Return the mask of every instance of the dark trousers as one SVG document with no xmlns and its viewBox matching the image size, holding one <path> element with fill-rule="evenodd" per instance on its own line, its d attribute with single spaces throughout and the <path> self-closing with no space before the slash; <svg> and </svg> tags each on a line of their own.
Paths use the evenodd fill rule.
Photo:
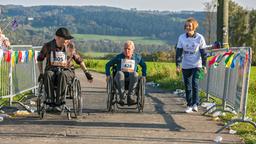
<svg viewBox="0 0 256 144">
<path fill-rule="evenodd" d="M 65 89 L 66 87 L 68 82 L 72 80 L 75 76 L 75 74 L 73 70 L 67 69 L 52 69 L 45 71 L 44 78 L 44 82 L 45 90 L 47 95 L 47 99 L 50 99 L 52 103 L 61 104 L 64 100 L 65 93 Z M 53 91 L 56 90 L 55 92 Z"/>
<path fill-rule="evenodd" d="M 198 105 L 199 103 L 199 94 L 198 96 L 199 88 L 199 79 L 197 77 L 198 74 L 197 73 L 199 72 L 199 68 L 194 68 L 190 69 L 182 69 L 183 77 L 185 88 L 186 96 L 187 106 L 191 106 L 190 107 L 194 105 Z"/>
</svg>

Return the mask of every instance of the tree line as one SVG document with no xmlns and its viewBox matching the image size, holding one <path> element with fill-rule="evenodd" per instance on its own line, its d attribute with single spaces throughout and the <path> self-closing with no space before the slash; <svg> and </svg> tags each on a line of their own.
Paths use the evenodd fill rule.
<svg viewBox="0 0 256 144">
<path fill-rule="evenodd" d="M 68 27 L 73 33 L 82 34 L 95 34 L 106 35 L 129 36 L 145 36 L 168 41 L 169 44 L 173 45 L 175 44 L 179 34 L 183 32 L 183 23 L 185 19 L 192 16 L 199 20 L 200 24 L 204 20 L 205 12 L 187 11 L 180 12 L 160 11 L 150 11 L 126 10 L 118 8 L 99 6 L 38 6 L 26 7 L 14 5 L 0 5 L 1 12 L 0 19 L 4 20 L 10 17 L 15 17 L 18 21 L 20 26 L 26 31 L 26 35 L 32 36 L 43 35 L 45 39 L 51 39 L 53 33 L 58 27 L 63 26 Z M 202 34 L 204 30 L 202 26 L 200 30 Z"/>
<path fill-rule="evenodd" d="M 231 47 L 240 47 L 244 46 L 251 47 L 253 51 L 252 56 L 252 65 L 256 65 L 256 18 L 256 10 L 247 10 L 241 6 L 236 3 L 232 1 L 230 1 L 229 6 L 229 43 Z"/>
</svg>

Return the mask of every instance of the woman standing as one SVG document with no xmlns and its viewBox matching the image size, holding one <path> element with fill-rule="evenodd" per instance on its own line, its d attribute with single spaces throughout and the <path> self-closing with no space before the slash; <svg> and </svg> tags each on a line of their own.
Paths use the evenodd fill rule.
<svg viewBox="0 0 256 144">
<path fill-rule="evenodd" d="M 1 28 L 0 29 L 0 49 L 7 50 L 10 46 L 10 42 L 8 38 L 4 35 Z"/>
<path fill-rule="evenodd" d="M 198 93 L 199 89 L 198 84 L 199 86 L 199 80 L 198 75 L 200 71 L 201 67 L 203 69 L 205 74 L 207 72 L 206 67 L 206 56 L 205 49 L 206 45 L 204 37 L 200 34 L 195 31 L 198 27 L 198 23 L 194 18 L 190 18 L 186 20 L 184 27 L 185 33 L 180 35 L 178 41 L 176 51 L 176 72 L 178 73 L 181 71 L 180 64 L 182 64 L 182 71 L 186 94 L 187 107 L 185 111 L 186 113 L 190 113 L 194 111 L 198 111 L 199 98 Z"/>
</svg>

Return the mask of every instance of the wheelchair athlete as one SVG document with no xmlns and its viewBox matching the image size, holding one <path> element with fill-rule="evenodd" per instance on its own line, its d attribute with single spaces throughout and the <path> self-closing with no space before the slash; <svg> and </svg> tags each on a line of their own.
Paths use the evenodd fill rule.
<svg viewBox="0 0 256 144">
<path fill-rule="evenodd" d="M 80 66 L 84 72 L 89 82 L 93 82 L 93 77 L 89 72 L 86 67 L 82 59 L 75 50 L 74 43 L 69 40 L 73 38 L 69 32 L 67 28 L 62 27 L 57 30 L 55 34 L 55 39 L 45 44 L 44 45 L 39 54 L 37 58 L 38 62 L 38 65 L 40 73 L 38 80 L 40 81 L 42 78 L 44 84 L 46 95 L 47 93 L 47 100 L 51 100 L 51 104 L 52 103 L 56 106 L 60 106 L 66 103 L 64 101 L 65 93 L 65 89 L 68 83 L 68 82 L 72 81 L 75 77 L 74 68 L 72 62 L 73 59 L 77 64 L 81 65 Z M 43 62 L 46 57 L 46 60 L 45 73 L 43 73 Z M 54 89 L 55 90 L 55 94 L 57 95 L 54 95 Z"/>
<path fill-rule="evenodd" d="M 125 90 L 125 83 L 129 83 L 128 91 L 127 96 L 127 104 L 129 105 L 134 104 L 136 103 L 135 96 L 135 91 L 138 81 L 138 72 L 137 74 L 138 66 L 136 65 L 140 65 L 142 68 L 142 79 L 146 80 L 146 65 L 144 61 L 139 54 L 135 53 L 134 54 L 135 47 L 133 41 L 127 41 L 126 43 L 125 41 L 123 52 L 117 55 L 106 64 L 105 68 L 106 76 L 106 80 L 109 81 L 110 77 L 110 68 L 114 66 L 114 65 L 118 66 L 116 68 L 117 71 L 114 77 L 114 82 L 118 91 L 119 97 L 119 101 L 118 103 L 123 106 L 125 104 L 124 100 L 125 98 L 124 94 Z"/>
</svg>

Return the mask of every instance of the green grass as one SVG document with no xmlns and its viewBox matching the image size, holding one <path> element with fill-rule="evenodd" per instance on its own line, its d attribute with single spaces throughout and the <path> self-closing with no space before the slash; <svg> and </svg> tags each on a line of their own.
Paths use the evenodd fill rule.
<svg viewBox="0 0 256 144">
<path fill-rule="evenodd" d="M 87 53 L 83 53 L 83 56 L 91 58 L 102 58 L 109 54 L 115 54 L 117 53 L 113 53 L 101 52 L 85 52 Z"/>
<path fill-rule="evenodd" d="M 175 69 L 175 64 L 173 63 L 155 62 L 157 63 L 151 62 L 147 62 L 147 71 L 148 75 L 147 77 L 147 81 L 153 81 L 160 84 L 160 87 L 163 88 L 170 90 L 180 89 L 184 89 L 183 84 L 181 80 L 182 79 L 181 75 L 176 75 Z M 255 98 L 256 90 L 256 66 L 253 66 L 251 70 L 248 96 L 247 105 L 247 112 L 246 116 L 252 118 L 253 121 L 256 122 L 256 96 Z M 255 144 L 256 142 L 256 132 L 255 128 L 251 125 L 247 123 L 239 123 L 232 126 L 232 129 L 237 131 L 237 134 L 240 135 L 247 144 Z M 92 70 L 104 73 L 104 71 L 105 65 L 107 61 L 105 60 L 90 60 L 86 62 L 88 66 L 89 62 L 92 67 L 89 66 Z M 230 120 L 234 115 L 228 114 L 224 117 L 222 117 L 223 122 L 226 122 Z"/>
<path fill-rule="evenodd" d="M 107 61 L 105 60 L 98 60 L 92 59 L 88 59 L 84 61 L 87 68 L 88 67 L 90 70 L 95 71 L 101 73 L 105 73 L 105 65 Z"/>
<path fill-rule="evenodd" d="M 134 41 L 135 44 L 154 45 L 159 45 L 168 44 L 165 41 L 157 39 L 153 39 L 149 37 L 145 37 L 131 36 L 119 36 L 103 35 L 87 34 L 74 34 L 75 39 L 78 40 L 97 40 L 95 41 L 104 40 L 109 40 L 119 43 L 117 42 L 123 43 L 128 40 L 130 40 Z"/>
<path fill-rule="evenodd" d="M 255 122 L 256 122 L 256 96 L 255 98 L 256 90 L 256 66 L 253 66 L 251 69 L 250 77 L 249 88 L 248 94 L 247 107 L 247 112 L 246 116 L 253 119 L 251 120 Z M 256 130 L 251 124 L 245 123 L 240 123 L 233 126 L 232 125 L 232 129 L 236 130 L 240 136 L 244 139 L 246 143 L 251 144 L 255 144 L 256 142 Z"/>
</svg>

